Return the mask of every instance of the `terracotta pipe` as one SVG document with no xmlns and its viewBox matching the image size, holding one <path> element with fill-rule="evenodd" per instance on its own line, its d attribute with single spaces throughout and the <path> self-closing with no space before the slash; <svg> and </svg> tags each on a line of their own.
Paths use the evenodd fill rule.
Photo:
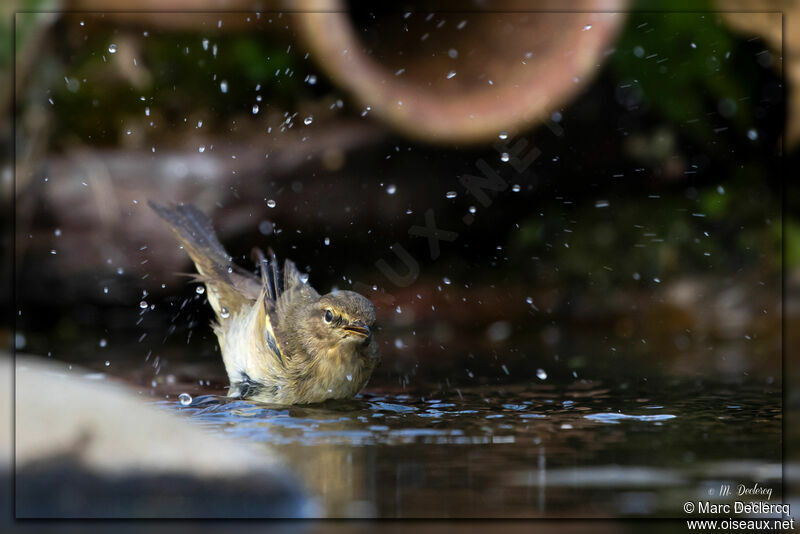
<svg viewBox="0 0 800 534">
<path fill-rule="evenodd" d="M 539 12 L 514 11 L 497 12 L 481 11 L 428 13 L 424 11 L 384 14 L 357 27 L 342 0 L 321 0 L 309 4 L 309 11 L 294 14 L 296 31 L 317 63 L 337 84 L 353 94 L 364 110 L 375 115 L 411 137 L 434 142 L 476 143 L 496 139 L 499 132 L 523 129 L 542 120 L 576 95 L 598 71 L 624 19 L 625 0 L 600 2 L 589 0 L 570 3 L 568 12 L 544 11 L 564 8 L 562 3 L 541 1 L 535 5 Z M 530 4 L 507 4 L 504 9 L 531 9 Z"/>
</svg>

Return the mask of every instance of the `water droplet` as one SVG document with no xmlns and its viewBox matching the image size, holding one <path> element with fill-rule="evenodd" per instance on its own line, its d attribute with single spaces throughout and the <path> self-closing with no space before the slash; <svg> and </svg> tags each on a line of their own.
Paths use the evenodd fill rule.
<svg viewBox="0 0 800 534">
<path fill-rule="evenodd" d="M 80 81 L 75 78 L 64 77 L 65 81 L 67 90 L 73 93 L 75 93 L 79 90 L 81 85 Z"/>
<path fill-rule="evenodd" d="M 517 192 L 521 191 L 521 186 L 518 184 L 513 184 L 511 189 L 512 189 L 513 192 Z"/>
<path fill-rule="evenodd" d="M 754 129 L 749 129 L 747 132 L 747 137 L 752 141 L 754 141 L 758 139 L 758 132 Z"/>
<path fill-rule="evenodd" d="M 112 43 L 108 47 L 108 52 L 111 54 L 115 54 L 117 51 L 117 45 Z"/>
<path fill-rule="evenodd" d="M 105 366 L 108 367 L 110 367 L 111 363 L 110 361 L 106 360 L 105 362 Z"/>
<path fill-rule="evenodd" d="M 656 283 L 660 283 L 661 282 L 660 278 L 656 277 L 654 279 L 653 277 L 653 281 Z"/>
<path fill-rule="evenodd" d="M 691 48 L 696 49 L 697 47 L 696 43 L 692 42 L 693 43 L 690 43 Z"/>
<path fill-rule="evenodd" d="M 103 338 L 99 340 L 99 347 L 104 348 L 107 346 L 107 340 Z"/>
<path fill-rule="evenodd" d="M 57 253 L 58 252 L 54 249 L 51 249 L 50 252 L 51 255 L 56 255 Z"/>
<path fill-rule="evenodd" d="M 474 206 L 470 206 L 468 209 L 469 213 L 471 214 L 475 214 L 477 212 L 477 208 Z"/>
<path fill-rule="evenodd" d="M 587 31 L 591 29 L 592 27 L 592 25 L 590 24 L 586 24 L 588 25 L 585 25 L 582 31 Z"/>
<path fill-rule="evenodd" d="M 507 152 L 503 152 L 500 158 L 503 163 L 507 162 L 510 160 L 510 156 Z"/>
<path fill-rule="evenodd" d="M 202 146 L 198 147 L 198 151 L 199 153 L 203 153 L 204 152 L 206 147 L 204 145 L 200 145 Z"/>
<path fill-rule="evenodd" d="M 57 227 L 54 231 L 54 234 L 56 237 L 60 237 L 61 235 L 61 230 L 58 228 Z"/>
<path fill-rule="evenodd" d="M 270 208 L 275 208 L 277 204 L 275 200 L 271 199 L 267 200 L 267 206 Z"/>
<path fill-rule="evenodd" d="M 638 272 L 634 272 L 632 276 L 634 280 L 640 280 L 641 276 Z"/>
<path fill-rule="evenodd" d="M 348 375 L 350 374 L 346 375 L 346 379 L 349 381 L 352 381 L 352 375 Z"/>
<path fill-rule="evenodd" d="M 317 81 L 317 77 L 315 75 L 311 74 L 306 77 L 306 82 L 310 85 L 315 85 Z"/>
<path fill-rule="evenodd" d="M 145 309 L 148 308 L 148 304 L 146 301 L 142 300 L 139 304 L 139 306 L 141 309 Z"/>
<path fill-rule="evenodd" d="M 305 125 L 309 125 L 312 124 L 313 120 L 313 116 L 308 116 L 303 121 Z"/>
<path fill-rule="evenodd" d="M 389 184 L 386 189 L 387 194 L 392 195 L 394 195 L 397 189 L 395 184 Z"/>
<path fill-rule="evenodd" d="M 455 191 L 448 191 L 445 196 L 446 196 L 447 199 L 453 199 L 457 197 L 457 192 Z"/>
<path fill-rule="evenodd" d="M 447 277 L 444 277 L 443 280 L 444 284 L 449 285 L 451 285 L 452 281 Z"/>
<path fill-rule="evenodd" d="M 205 38 L 202 40 L 202 44 L 203 50 L 208 51 L 209 39 Z"/>
<path fill-rule="evenodd" d="M 548 375 L 547 375 L 546 371 L 540 368 L 538 370 L 537 368 L 536 376 L 541 380 L 546 380 Z"/>
<path fill-rule="evenodd" d="M 447 79 L 451 79 L 456 76 L 456 72 L 452 70 L 451 71 L 450 70 L 446 76 Z"/>
<path fill-rule="evenodd" d="M 327 246 L 329 246 L 331 241 L 329 237 L 325 237 L 324 240 L 324 244 Z"/>
<path fill-rule="evenodd" d="M 260 222 L 258 228 L 260 233 L 264 235 L 269 235 L 273 233 L 274 228 L 274 224 L 269 221 L 265 220 Z"/>
<path fill-rule="evenodd" d="M 643 57 L 645 52 L 642 46 L 635 46 L 633 50 L 634 55 L 639 58 Z"/>
<path fill-rule="evenodd" d="M 183 406 L 187 406 L 191 404 L 192 402 L 192 396 L 187 393 L 181 393 L 178 397 L 179 403 Z"/>
<path fill-rule="evenodd" d="M 222 307 L 220 311 L 220 317 L 224 319 L 228 318 L 230 315 L 230 313 L 227 307 Z"/>
<path fill-rule="evenodd" d="M 205 290 L 205 287 L 202 285 L 198 285 L 195 290 L 198 295 L 200 295 L 204 294 Z"/>
<path fill-rule="evenodd" d="M 502 131 L 498 134 L 498 138 L 501 140 L 506 140 L 508 137 L 508 135 L 506 131 Z"/>
<path fill-rule="evenodd" d="M 609 201 L 605 200 L 597 200 L 595 204 L 595 208 L 605 208 L 610 206 Z"/>
<path fill-rule="evenodd" d="M 457 58 L 458 56 L 458 52 L 456 49 L 452 48 L 448 50 L 448 56 L 453 59 Z"/>
<path fill-rule="evenodd" d="M 254 104 L 252 107 L 252 112 L 254 115 L 258 113 L 259 112 L 259 108 L 258 104 Z"/>
<path fill-rule="evenodd" d="M 228 83 L 226 80 L 222 80 L 220 83 L 220 89 L 222 93 L 227 93 L 228 89 Z"/>
</svg>

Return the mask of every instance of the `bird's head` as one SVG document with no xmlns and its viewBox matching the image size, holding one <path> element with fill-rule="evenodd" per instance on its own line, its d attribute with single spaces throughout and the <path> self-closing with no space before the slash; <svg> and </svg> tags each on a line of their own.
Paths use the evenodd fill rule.
<svg viewBox="0 0 800 534">
<path fill-rule="evenodd" d="M 367 345 L 372 339 L 372 330 L 375 324 L 375 309 L 373 305 L 368 299 L 356 292 L 344 290 L 340 290 L 320 297 L 309 319 L 318 338 L 333 346 L 343 343 L 351 343 L 357 345 Z"/>
</svg>

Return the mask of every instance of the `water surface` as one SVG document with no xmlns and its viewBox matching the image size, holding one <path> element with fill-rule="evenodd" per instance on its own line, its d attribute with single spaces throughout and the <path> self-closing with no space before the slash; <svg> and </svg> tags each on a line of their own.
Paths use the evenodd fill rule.
<svg viewBox="0 0 800 534">
<path fill-rule="evenodd" d="M 770 384 L 757 382 L 736 386 L 684 379 L 673 381 L 609 384 L 579 380 L 562 386 L 539 383 L 445 391 L 402 393 L 370 390 L 353 400 L 312 406 L 274 406 L 207 395 L 194 398 L 188 407 L 174 401 L 158 402 L 163 408 L 177 411 L 192 422 L 224 435 L 262 444 L 266 451 L 276 452 L 303 481 L 329 517 L 511 517 L 640 516 L 683 517 L 682 505 L 686 500 L 716 499 L 720 484 L 772 486 L 772 502 L 780 502 L 781 462 L 781 392 Z"/>
</svg>

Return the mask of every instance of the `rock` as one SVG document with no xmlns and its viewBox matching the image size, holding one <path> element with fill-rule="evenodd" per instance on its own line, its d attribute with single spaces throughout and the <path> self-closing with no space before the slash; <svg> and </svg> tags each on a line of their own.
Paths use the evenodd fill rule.
<svg viewBox="0 0 800 534">
<path fill-rule="evenodd" d="M 262 445 L 256 448 L 211 434 L 178 416 L 159 409 L 118 385 L 79 378 L 83 373 L 74 369 L 69 372 L 56 364 L 30 356 L 17 356 L 15 414 L 16 518 L 109 518 L 306 517 L 318 514 L 316 505 L 303 493 L 297 480 L 280 466 L 278 457 Z M 0 454 L 9 460 L 12 455 L 9 439 L 3 439 Z M 2 429 L 10 429 L 11 410 L 2 410 Z M 11 365 L 2 365 L 0 376 L 8 383 Z"/>
</svg>

